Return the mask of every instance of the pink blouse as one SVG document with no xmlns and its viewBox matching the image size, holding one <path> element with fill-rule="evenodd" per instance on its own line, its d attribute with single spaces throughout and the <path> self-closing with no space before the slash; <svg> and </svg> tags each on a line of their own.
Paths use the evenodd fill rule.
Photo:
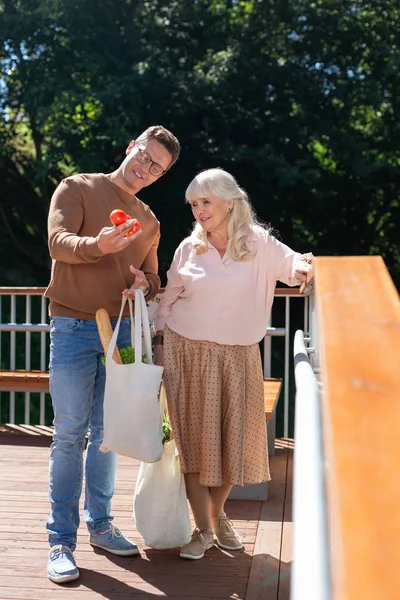
<svg viewBox="0 0 400 600">
<path fill-rule="evenodd" d="M 177 249 L 170 268 L 167 274 L 168 282 L 155 314 L 154 327 L 156 331 L 164 329 L 165 324 L 176 333 L 193 340 L 203 340 L 228 345 L 249 345 L 259 342 L 265 335 L 277 280 L 292 286 L 302 283 L 295 278 L 295 269 L 301 255 L 280 242 L 266 230 L 258 228 L 250 240 L 256 251 L 255 256 L 249 262 L 235 262 L 225 254 L 222 258 L 214 246 L 208 241 L 208 251 L 203 254 L 195 254 L 192 245 L 192 237 L 185 238 Z"/>
</svg>

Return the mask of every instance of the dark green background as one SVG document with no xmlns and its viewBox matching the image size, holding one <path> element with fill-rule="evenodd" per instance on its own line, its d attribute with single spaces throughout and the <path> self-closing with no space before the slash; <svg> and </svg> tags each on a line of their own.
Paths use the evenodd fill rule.
<svg viewBox="0 0 400 600">
<path fill-rule="evenodd" d="M 171 129 L 182 142 L 181 158 L 168 175 L 139 195 L 150 205 L 161 222 L 160 271 L 163 281 L 175 248 L 191 228 L 192 216 L 184 201 L 185 188 L 199 170 L 219 165 L 231 172 L 248 192 L 260 218 L 278 230 L 283 241 L 295 249 L 322 255 L 382 254 L 397 287 L 400 283 L 399 204 L 400 186 L 399 5 L 397 0 L 354 1 L 342 0 L 175 1 L 157 0 L 0 0 L 0 285 L 46 285 L 50 276 L 45 223 L 52 193 L 63 176 L 78 172 L 110 172 L 122 162 L 129 141 L 150 125 L 159 123 Z"/>
</svg>

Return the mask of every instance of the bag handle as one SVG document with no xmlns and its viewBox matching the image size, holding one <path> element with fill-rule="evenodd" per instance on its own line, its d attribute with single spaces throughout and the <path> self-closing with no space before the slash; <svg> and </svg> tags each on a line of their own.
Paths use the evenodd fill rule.
<svg viewBox="0 0 400 600">
<path fill-rule="evenodd" d="M 134 320 L 132 303 L 132 299 L 128 297 L 128 301 L 130 314 L 131 322 L 131 346 L 134 347 L 134 337 L 135 327 Z"/>
<path fill-rule="evenodd" d="M 120 312 L 114 331 L 109 344 L 108 351 L 106 355 L 106 364 L 114 359 L 112 358 L 117 342 L 118 335 L 123 312 L 127 298 L 123 295 Z"/>
<path fill-rule="evenodd" d="M 145 301 L 143 292 L 140 290 L 135 290 L 135 362 L 141 362 L 143 353 L 142 348 L 142 340 L 144 343 L 144 348 L 147 358 L 147 364 L 153 365 L 152 355 L 151 338 L 149 320 L 147 306 Z M 142 332 L 143 334 L 143 341 L 142 338 Z"/>
<path fill-rule="evenodd" d="M 135 317 L 133 320 L 132 300 L 128 297 L 131 319 L 131 344 L 135 351 L 135 362 L 142 362 L 142 328 L 143 332 L 144 349 L 147 356 L 147 364 L 153 365 L 150 328 L 147 307 L 142 290 L 135 290 Z M 121 306 L 120 313 L 111 339 L 106 357 L 106 363 L 110 360 L 112 360 L 112 356 L 117 343 L 117 340 L 124 308 L 127 298 L 123 295 Z"/>
</svg>

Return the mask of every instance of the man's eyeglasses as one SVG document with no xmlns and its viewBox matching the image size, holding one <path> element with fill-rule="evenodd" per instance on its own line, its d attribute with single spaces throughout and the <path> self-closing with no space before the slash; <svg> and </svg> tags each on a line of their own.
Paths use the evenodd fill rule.
<svg viewBox="0 0 400 600">
<path fill-rule="evenodd" d="M 162 175 L 166 172 L 160 164 L 153 161 L 150 154 L 146 151 L 144 147 L 139 146 L 136 155 L 137 160 L 141 164 L 146 164 L 151 163 L 149 170 L 150 174 L 157 177 Z"/>
</svg>

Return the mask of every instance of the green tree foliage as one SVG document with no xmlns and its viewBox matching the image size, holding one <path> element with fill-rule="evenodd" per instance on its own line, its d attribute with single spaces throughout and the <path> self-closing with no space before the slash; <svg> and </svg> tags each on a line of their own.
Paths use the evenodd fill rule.
<svg viewBox="0 0 400 600">
<path fill-rule="evenodd" d="M 191 0 L 0 0 L 0 255 L 2 259 L 2 284 L 47 283 L 49 264 L 46 243 L 46 215 L 52 192 L 62 176 L 79 171 L 111 171 L 122 159 L 128 142 L 150 124 L 163 123 L 182 140 L 182 157 L 169 175 L 140 195 L 149 202 L 162 223 L 161 274 L 165 273 L 177 244 L 191 228 L 191 215 L 184 203 L 184 191 L 192 176 L 201 169 L 220 165 L 234 174 L 249 194 L 260 217 L 279 230 L 284 241 L 298 249 L 323 254 L 382 254 L 396 281 L 400 284 L 399 205 L 399 12 L 398 1 L 298 0 Z"/>
</svg>

